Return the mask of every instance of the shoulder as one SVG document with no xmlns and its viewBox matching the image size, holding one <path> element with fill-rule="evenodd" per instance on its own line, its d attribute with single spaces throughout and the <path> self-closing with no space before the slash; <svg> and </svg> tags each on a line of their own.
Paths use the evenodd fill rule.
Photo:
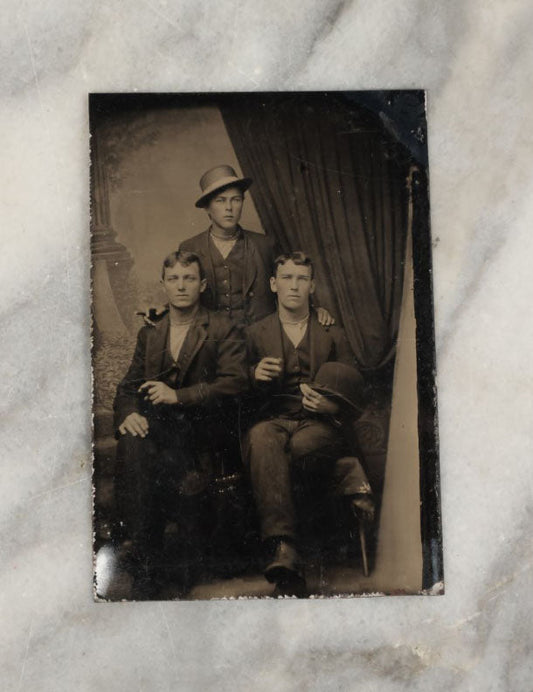
<svg viewBox="0 0 533 692">
<path fill-rule="evenodd" d="M 138 355 L 146 350 L 149 341 L 156 328 L 153 326 L 148 325 L 144 325 L 138 330 L 136 338 L 135 347 L 135 353 Z"/>
<path fill-rule="evenodd" d="M 326 327 L 322 327 L 324 330 L 329 331 L 333 338 L 343 338 L 345 334 L 344 329 L 338 325 L 337 324 Z"/>
<path fill-rule="evenodd" d="M 144 324 L 138 331 L 137 336 L 137 340 L 140 341 L 146 341 L 149 336 L 155 331 L 156 327 L 152 325 L 148 325 Z"/>
<path fill-rule="evenodd" d="M 151 324 L 145 324 L 138 330 L 138 338 L 145 341 L 149 339 L 153 338 L 163 332 L 164 333 L 168 327 L 169 323 L 169 313 L 167 309 L 156 321 Z"/>
<path fill-rule="evenodd" d="M 218 334 L 220 335 L 227 334 L 236 328 L 234 322 L 228 317 L 222 313 L 210 310 L 206 310 L 206 317 L 208 324 L 208 329 L 213 335 Z"/>
<path fill-rule="evenodd" d="M 332 339 L 336 340 L 343 339 L 345 335 L 344 329 L 336 324 L 328 326 L 322 325 L 318 320 L 317 313 L 313 310 L 313 319 L 320 332 L 329 335 Z"/>
<path fill-rule="evenodd" d="M 275 324 L 277 317 L 277 312 L 275 312 L 262 319 L 258 321 L 247 327 L 246 332 L 249 336 L 254 337 L 264 332 L 268 332 L 272 329 Z"/>
<path fill-rule="evenodd" d="M 179 248 L 181 250 L 191 250 L 196 248 L 206 237 L 209 231 L 204 231 L 181 242 Z"/>
<path fill-rule="evenodd" d="M 265 250 L 273 250 L 274 246 L 274 242 L 269 236 L 256 232 L 243 229 L 244 235 L 259 248 Z"/>
</svg>

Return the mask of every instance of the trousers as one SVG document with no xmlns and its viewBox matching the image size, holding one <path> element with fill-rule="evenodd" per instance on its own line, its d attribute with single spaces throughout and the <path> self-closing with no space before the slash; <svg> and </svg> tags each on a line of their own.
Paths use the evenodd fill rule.
<svg viewBox="0 0 533 692">
<path fill-rule="evenodd" d="M 245 457 L 249 464 L 252 487 L 261 526 L 262 538 L 278 537 L 295 538 L 296 528 L 296 516 L 294 492 L 294 475 L 311 478 L 322 488 L 327 488 L 339 495 L 350 496 L 362 492 L 367 492 L 368 485 L 365 473 L 358 458 L 352 455 L 341 431 L 325 420 L 311 418 L 297 419 L 279 417 L 257 423 L 248 432 L 244 445 Z"/>
<path fill-rule="evenodd" d="M 159 553 L 162 547 L 164 527 L 167 519 L 177 520 L 186 533 L 195 534 L 201 519 L 199 515 L 207 482 L 207 475 L 200 465 L 192 443 L 190 426 L 185 419 L 173 418 L 159 419 L 155 417 L 149 419 L 149 432 L 145 439 L 128 433 L 119 437 L 117 451 L 117 471 L 115 481 L 116 502 L 123 530 L 132 543 L 135 552 L 144 558 Z"/>
</svg>

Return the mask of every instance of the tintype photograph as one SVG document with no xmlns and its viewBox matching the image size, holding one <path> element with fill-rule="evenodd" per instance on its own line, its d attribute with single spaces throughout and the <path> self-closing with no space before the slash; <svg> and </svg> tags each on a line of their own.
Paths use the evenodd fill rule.
<svg viewBox="0 0 533 692">
<path fill-rule="evenodd" d="M 409 91 L 200 94 L 91 94 L 89 98 L 91 165 L 94 594 L 97 601 L 235 598 L 321 598 L 339 596 L 443 593 L 429 208 L 429 178 L 425 92 Z"/>
</svg>

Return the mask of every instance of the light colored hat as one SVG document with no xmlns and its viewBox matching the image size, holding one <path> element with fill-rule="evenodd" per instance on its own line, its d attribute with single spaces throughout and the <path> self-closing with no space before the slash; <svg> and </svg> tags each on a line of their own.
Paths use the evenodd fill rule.
<svg viewBox="0 0 533 692">
<path fill-rule="evenodd" d="M 226 187 L 229 187 L 234 185 L 240 187 L 244 192 L 253 183 L 252 179 L 244 177 L 239 178 L 233 168 L 228 165 L 220 165 L 209 170 L 200 178 L 200 186 L 202 193 L 201 197 L 196 201 L 195 206 L 199 208 L 205 207 L 209 196 L 216 191 Z"/>
</svg>

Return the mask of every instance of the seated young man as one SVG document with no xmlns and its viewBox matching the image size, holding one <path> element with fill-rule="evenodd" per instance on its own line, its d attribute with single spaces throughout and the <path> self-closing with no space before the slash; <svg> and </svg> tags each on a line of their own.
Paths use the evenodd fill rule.
<svg viewBox="0 0 533 692">
<path fill-rule="evenodd" d="M 116 493 L 117 502 L 130 547 L 127 562 L 134 578 L 133 598 L 155 597 L 157 590 L 155 565 L 162 545 L 164 525 L 163 509 L 170 506 L 199 542 L 205 540 L 203 506 L 210 470 L 210 449 L 214 426 L 219 425 L 224 405 L 248 388 L 244 344 L 239 331 L 227 317 L 210 311 L 200 305 L 200 296 L 207 286 L 198 255 L 180 250 L 169 255 L 163 262 L 162 282 L 169 304 L 169 312 L 154 326 L 144 326 L 139 332 L 135 352 L 128 372 L 118 386 L 114 404 L 115 424 L 118 436 Z"/>
<path fill-rule="evenodd" d="M 319 324 L 315 313 L 309 309 L 311 295 L 315 289 L 312 260 L 301 251 L 277 257 L 270 283 L 278 301 L 277 311 L 247 329 L 248 361 L 252 386 L 258 391 L 259 405 L 255 422 L 246 435 L 244 448 L 268 559 L 265 575 L 270 582 L 276 583 L 275 595 L 305 595 L 306 589 L 297 548 L 296 516 L 292 480 L 295 469 L 304 474 L 322 475 L 337 487 L 339 493 L 347 497 L 360 520 L 373 521 L 374 505 L 369 485 L 359 460 L 353 454 L 341 430 L 343 420 L 353 416 L 361 392 L 345 392 L 344 396 L 332 397 L 320 392 L 331 391 L 331 387 L 312 386 L 322 366 L 327 363 L 337 363 L 341 369 L 331 380 L 331 368 L 328 376 L 334 389 L 336 380 L 342 378 L 352 383 L 352 389 L 356 390 L 362 379 L 355 367 L 355 359 L 342 328 L 335 326 L 326 327 Z"/>
</svg>

